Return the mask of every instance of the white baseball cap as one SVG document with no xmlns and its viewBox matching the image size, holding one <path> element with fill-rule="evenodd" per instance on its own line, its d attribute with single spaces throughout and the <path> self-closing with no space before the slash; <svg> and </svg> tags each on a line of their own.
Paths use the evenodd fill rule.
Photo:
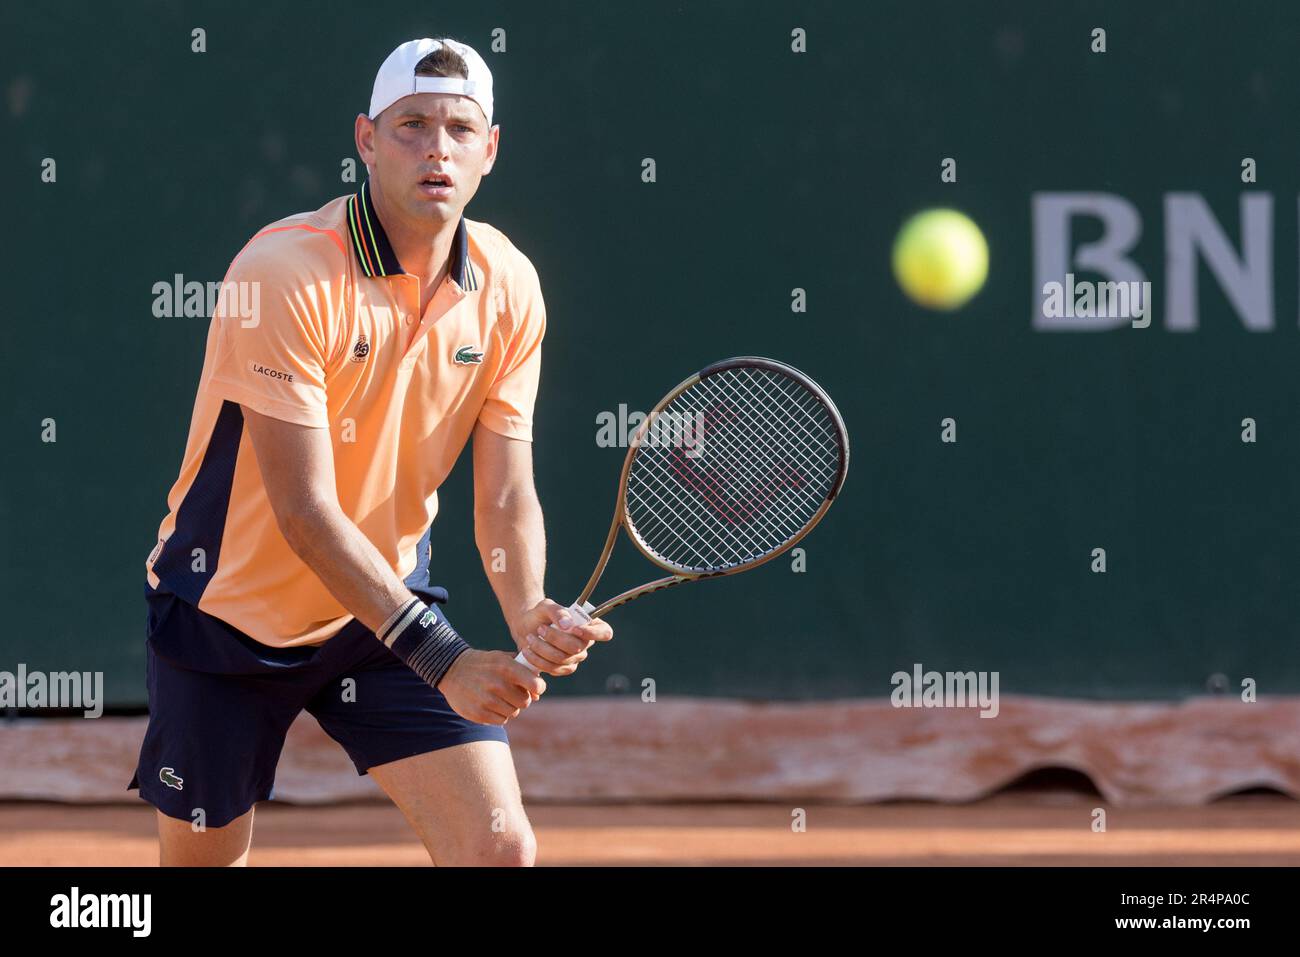
<svg viewBox="0 0 1300 957">
<path fill-rule="evenodd" d="M 373 120 L 388 107 L 401 98 L 420 93 L 449 93 L 462 95 L 474 100 L 481 107 L 490 128 L 493 113 L 492 76 L 486 64 L 475 50 L 466 44 L 450 39 L 425 39 L 407 41 L 397 47 L 386 59 L 377 73 L 370 102 L 369 117 Z M 426 56 L 444 46 L 459 55 L 468 67 L 468 78 L 415 76 L 415 66 Z"/>
</svg>

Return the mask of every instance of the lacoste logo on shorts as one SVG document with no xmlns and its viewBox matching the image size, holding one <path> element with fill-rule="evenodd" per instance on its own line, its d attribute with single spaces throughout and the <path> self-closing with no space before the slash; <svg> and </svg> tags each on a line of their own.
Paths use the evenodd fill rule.
<svg viewBox="0 0 1300 957">
<path fill-rule="evenodd" d="M 368 357 L 371 347 L 365 334 L 363 332 L 359 337 L 352 350 L 351 362 L 363 362 Z"/>
<path fill-rule="evenodd" d="M 163 767 L 160 771 L 159 778 L 162 783 L 179 791 L 183 789 L 183 779 L 174 773 L 174 768 L 168 767 Z"/>
<path fill-rule="evenodd" d="M 476 348 L 478 347 L 471 345 L 462 345 L 456 349 L 453 358 L 455 363 L 460 364 L 481 364 L 483 360 L 483 353 Z"/>
</svg>

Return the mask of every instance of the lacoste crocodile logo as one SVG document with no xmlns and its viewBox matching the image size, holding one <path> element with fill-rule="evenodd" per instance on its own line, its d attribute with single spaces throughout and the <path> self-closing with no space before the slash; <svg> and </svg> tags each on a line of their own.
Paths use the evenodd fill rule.
<svg viewBox="0 0 1300 957">
<path fill-rule="evenodd" d="M 183 779 L 174 773 L 174 768 L 168 767 L 163 767 L 160 771 L 159 779 L 162 783 L 177 790 L 183 790 Z"/>
<path fill-rule="evenodd" d="M 474 346 L 470 345 L 463 345 L 456 349 L 453 359 L 456 364 L 481 364 L 483 360 L 483 353 Z"/>
</svg>

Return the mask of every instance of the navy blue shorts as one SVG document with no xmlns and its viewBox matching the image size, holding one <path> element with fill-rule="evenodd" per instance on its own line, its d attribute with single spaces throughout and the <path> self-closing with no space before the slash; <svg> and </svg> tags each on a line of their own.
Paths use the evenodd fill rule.
<svg viewBox="0 0 1300 957">
<path fill-rule="evenodd" d="M 276 766 L 290 725 L 305 708 L 345 750 L 360 773 L 395 760 L 472 741 L 508 741 L 504 727 L 474 723 L 453 711 L 440 691 L 430 687 L 356 619 L 320 646 L 282 649 L 268 647 L 168 592 L 155 591 L 147 585 L 147 684 L 150 715 L 137 769 L 128 787 L 168 816 L 193 823 L 196 809 L 203 809 L 206 827 L 222 827 L 249 810 L 257 801 L 272 799 Z M 442 619 L 447 593 L 440 587 L 412 588 Z"/>
</svg>

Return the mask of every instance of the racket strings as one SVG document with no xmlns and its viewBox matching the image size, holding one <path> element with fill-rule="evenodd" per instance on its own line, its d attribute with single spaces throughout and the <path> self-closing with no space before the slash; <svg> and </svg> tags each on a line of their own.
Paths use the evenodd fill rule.
<svg viewBox="0 0 1300 957">
<path fill-rule="evenodd" d="M 693 515 L 699 504 L 698 500 L 689 500 L 691 486 L 708 501 L 709 505 L 724 515 L 728 521 L 714 528 L 704 526 L 693 518 L 687 519 L 688 527 L 694 526 L 694 539 L 705 545 L 712 544 L 714 554 L 726 548 L 732 564 L 744 562 L 761 552 L 762 546 L 756 543 L 753 536 L 744 534 L 739 515 L 722 497 L 725 491 L 716 482 L 692 477 L 688 470 L 691 466 L 675 462 L 670 465 L 675 481 L 671 483 L 660 478 L 660 485 L 663 492 L 672 497 L 674 504 L 679 507 L 671 513 L 680 521 L 684 510 L 688 516 Z M 656 547 L 662 547 L 665 537 L 681 539 L 674 526 L 665 526 L 663 533 L 651 542 Z M 693 552 L 697 559 L 706 564 L 715 560 L 699 552 Z M 780 535 L 780 531 L 765 521 L 766 530 L 774 535 Z"/>
<path fill-rule="evenodd" d="M 755 560 L 783 546 L 814 517 L 834 486 L 844 456 L 837 426 L 824 405 L 797 379 L 760 367 L 736 367 L 701 379 L 667 404 L 656 420 L 698 423 L 692 442 L 641 443 L 628 475 L 626 503 L 629 523 L 649 551 L 675 565 L 695 570 L 723 569 Z"/>
<path fill-rule="evenodd" d="M 646 470 L 640 477 L 649 479 L 649 491 L 657 501 L 665 504 L 673 522 L 658 510 L 652 510 L 654 517 L 661 522 L 659 529 L 642 527 L 643 537 L 649 545 L 667 556 L 666 539 L 671 539 L 691 550 L 691 557 L 704 566 L 719 564 L 716 554 L 724 549 L 730 564 L 737 564 L 750 559 L 761 546 L 756 546 L 752 536 L 746 536 L 737 521 L 738 515 L 733 508 L 727 517 L 732 521 L 711 528 L 694 517 L 699 507 L 699 494 L 691 496 L 689 492 L 704 493 L 709 505 L 726 515 L 727 502 L 719 497 L 722 490 L 715 479 L 695 477 L 693 482 L 688 478 L 692 465 L 685 463 L 680 449 L 672 449 L 658 471 Z M 705 554 L 696 548 L 697 544 L 704 547 Z M 687 532 L 686 538 L 680 533 L 684 528 Z M 779 535 L 769 524 L 768 530 Z"/>
<path fill-rule="evenodd" d="M 737 390 L 735 397 L 746 406 L 755 434 L 750 436 L 742 449 L 738 449 L 733 436 L 726 431 L 714 431 L 708 438 L 710 445 L 717 443 L 724 465 L 743 471 L 746 464 L 738 459 L 738 453 L 757 454 L 766 467 L 775 471 L 790 467 L 792 458 L 809 473 L 821 473 L 827 487 L 816 489 L 814 494 L 820 499 L 830 487 L 838 465 L 838 453 L 835 446 L 819 442 L 812 431 L 806 428 L 806 420 L 823 409 L 805 390 L 793 395 L 774 395 L 770 387 L 756 398 L 753 391 Z M 782 422 L 790 429 L 781 435 L 771 427 L 773 420 L 769 410 L 762 405 L 774 399 L 789 399 L 792 413 Z M 751 370 L 738 370 L 739 376 L 753 378 Z M 811 441 L 801 438 L 796 430 L 805 425 L 804 433 Z"/>
<path fill-rule="evenodd" d="M 825 497 L 835 473 L 833 469 L 826 473 L 826 488 L 812 490 L 812 510 L 807 510 L 797 490 L 807 481 L 806 474 L 818 472 L 818 462 L 810 456 L 810 448 L 805 442 L 802 450 L 798 439 L 790 446 L 782 447 L 780 443 L 790 437 L 776 434 L 771 428 L 756 430 L 751 440 L 740 447 L 728 431 L 715 429 L 708 441 L 711 448 L 716 443 L 719 471 L 728 488 L 722 488 L 715 475 L 705 472 L 715 481 L 714 492 L 723 496 L 735 488 L 749 488 L 749 497 L 737 503 L 742 512 L 738 515 L 737 506 L 726 510 L 726 517 L 734 521 L 753 517 L 756 507 L 776 494 L 782 501 L 772 503 L 772 508 L 758 513 L 759 517 L 774 519 L 765 523 L 775 539 L 781 542 L 797 531 Z M 748 406 L 749 424 L 758 426 L 771 424 L 763 408 L 756 404 L 752 393 L 737 389 L 736 396 Z M 778 398 L 793 398 L 796 409 L 805 414 L 810 413 L 810 407 L 797 401 L 801 398 L 821 409 L 815 399 L 802 390 L 800 394 Z M 801 424 L 799 415 L 791 415 L 786 423 L 793 426 Z M 737 370 L 740 376 L 753 380 L 754 374 L 749 370 Z M 755 482 L 752 458 L 756 456 L 760 467 Z M 774 396 L 769 387 L 760 398 L 770 402 Z M 794 451 L 796 462 L 791 463 L 789 453 Z M 754 497 L 761 494 L 761 499 L 756 502 Z"/>
<path fill-rule="evenodd" d="M 657 528 L 643 517 L 634 519 L 649 545 L 671 561 L 690 567 L 726 567 L 752 560 L 774 547 L 771 543 L 781 543 L 801 526 L 798 522 L 789 522 L 784 529 L 773 525 L 766 513 L 756 512 L 751 503 L 746 503 L 744 513 L 740 512 L 721 497 L 726 491 L 716 478 L 681 480 L 693 466 L 678 461 L 671 464 L 675 473 L 669 481 L 661 476 L 652 481 L 649 493 L 653 499 L 666 507 L 664 511 L 651 505 L 649 511 L 658 524 Z M 722 521 L 701 521 L 699 508 L 701 499 Z M 746 520 L 758 520 L 752 530 L 746 530 Z M 672 554 L 674 545 L 685 550 L 679 557 Z"/>
<path fill-rule="evenodd" d="M 699 502 L 688 495 L 688 490 L 678 479 L 681 473 L 680 466 L 662 466 L 658 469 L 644 469 L 636 472 L 637 483 L 643 485 L 640 503 L 657 523 L 642 519 L 637 526 L 645 542 L 659 554 L 669 557 L 673 545 L 688 552 L 692 567 L 713 567 L 718 564 L 717 555 L 724 550 L 730 564 L 738 564 L 750 559 L 754 550 L 753 542 L 745 539 L 734 526 L 708 527 L 694 518 Z M 637 501 L 632 476 L 629 476 L 629 502 Z M 649 503 L 651 498 L 662 507 L 657 509 Z"/>
<path fill-rule="evenodd" d="M 729 564 L 740 564 L 747 560 L 748 546 L 731 533 L 724 533 L 727 540 L 710 538 L 707 530 L 692 523 L 684 509 L 689 506 L 672 486 L 660 482 L 661 489 L 675 500 L 671 502 L 664 499 L 657 489 L 646 489 L 646 496 L 652 497 L 663 506 L 663 512 L 653 507 L 645 496 L 638 501 L 636 511 L 641 513 L 640 520 L 634 519 L 634 526 L 652 552 L 676 564 L 695 569 L 728 567 L 717 563 L 717 555 L 724 549 L 728 550 Z M 629 503 L 632 497 L 629 483 Z"/>
<path fill-rule="evenodd" d="M 726 525 L 702 522 L 695 516 L 699 503 L 685 495 L 679 482 L 661 473 L 646 470 L 637 475 L 637 482 L 629 475 L 628 496 L 629 518 L 645 544 L 655 553 L 675 564 L 694 569 L 703 569 L 741 564 L 754 554 L 754 544 Z"/>
<path fill-rule="evenodd" d="M 830 416 L 820 402 L 800 385 L 797 392 L 775 392 L 772 387 L 772 376 L 767 382 L 758 381 L 754 383 L 758 389 L 764 390 L 758 395 L 759 403 L 757 408 L 752 398 L 754 391 L 741 392 L 740 399 L 750 402 L 755 415 L 760 415 L 761 403 L 787 401 L 803 415 L 792 416 L 783 423 L 789 429 L 786 434 L 778 435 L 770 431 L 764 438 L 771 443 L 792 438 L 795 452 L 800 455 L 800 462 L 812 471 L 820 471 L 827 482 L 827 491 L 837 472 L 840 454 Z M 737 370 L 747 383 L 758 378 L 751 369 Z"/>
<path fill-rule="evenodd" d="M 759 389 L 767 387 L 759 396 L 760 402 L 788 400 L 801 415 L 791 415 L 784 423 L 793 430 L 787 435 L 776 434 L 770 427 L 746 452 L 757 451 L 770 467 L 778 467 L 772 449 L 781 448 L 782 453 L 792 452 L 799 458 L 798 463 L 814 474 L 820 472 L 826 483 L 826 488 L 819 491 L 818 503 L 828 490 L 838 469 L 839 454 L 837 443 L 825 441 L 832 437 L 829 432 L 823 432 L 821 436 L 806 427 L 806 422 L 818 413 L 825 414 L 825 410 L 817 400 L 801 387 L 794 395 L 773 393 L 769 383 L 758 382 Z M 754 402 L 754 392 L 739 391 L 738 398 L 747 404 L 754 423 L 770 425 L 771 420 L 761 404 Z M 740 376 L 748 381 L 756 378 L 750 369 L 737 370 Z M 734 452 L 734 447 L 728 447 L 724 442 L 723 453 Z M 793 438 L 793 444 L 782 448 L 781 443 Z M 800 425 L 806 429 L 801 437 L 796 430 Z M 825 426 L 831 427 L 828 414 Z M 725 433 L 720 436 L 724 440 L 729 437 Z"/>
<path fill-rule="evenodd" d="M 778 462 L 759 445 L 755 447 L 762 462 L 771 471 L 759 477 L 749 485 L 749 497 L 742 499 L 735 492 L 754 476 L 748 474 L 741 458 L 742 451 L 725 431 L 715 428 L 706 430 L 715 468 L 693 471 L 689 456 L 677 450 L 670 454 L 671 466 L 676 474 L 688 484 L 695 484 L 713 507 L 734 526 L 756 519 L 762 522 L 766 531 L 782 540 L 799 526 L 784 531 L 772 522 L 780 517 L 775 513 L 769 514 L 757 508 L 775 493 L 789 497 L 788 491 L 781 479 L 789 477 L 786 466 Z M 761 500 L 756 500 L 759 492 L 764 493 Z"/>
</svg>

